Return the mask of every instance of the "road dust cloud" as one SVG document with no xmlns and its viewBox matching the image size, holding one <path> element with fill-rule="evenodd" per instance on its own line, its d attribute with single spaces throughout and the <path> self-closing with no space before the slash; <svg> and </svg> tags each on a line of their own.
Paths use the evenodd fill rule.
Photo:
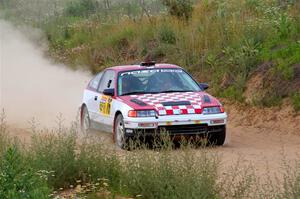
<svg viewBox="0 0 300 199">
<path fill-rule="evenodd" d="M 51 128 L 55 126 L 60 116 L 64 119 L 64 125 L 68 126 L 71 122 L 76 120 L 76 116 L 78 112 L 78 108 L 81 102 L 83 90 L 91 76 L 87 72 L 77 71 L 72 71 L 65 66 L 61 65 L 55 65 L 44 56 L 42 48 L 34 44 L 31 40 L 37 35 L 35 30 L 31 30 L 30 35 L 28 29 L 25 33 L 7 22 L 0 20 L 0 95 L 0 108 L 4 109 L 7 121 L 9 125 L 13 125 L 19 127 L 30 127 L 32 121 L 37 121 L 37 126 Z"/>
</svg>

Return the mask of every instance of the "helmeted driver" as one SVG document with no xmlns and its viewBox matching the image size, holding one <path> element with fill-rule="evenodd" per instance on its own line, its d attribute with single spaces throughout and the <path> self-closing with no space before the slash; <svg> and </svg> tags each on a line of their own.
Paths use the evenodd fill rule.
<svg viewBox="0 0 300 199">
<path fill-rule="evenodd" d="M 132 75 L 125 75 L 124 77 L 123 75 L 121 82 L 122 80 L 122 87 L 121 85 L 122 91 L 121 89 L 122 93 L 121 91 L 122 94 L 134 92 L 139 91 L 141 91 L 142 84 L 140 80 L 136 77 Z"/>
</svg>

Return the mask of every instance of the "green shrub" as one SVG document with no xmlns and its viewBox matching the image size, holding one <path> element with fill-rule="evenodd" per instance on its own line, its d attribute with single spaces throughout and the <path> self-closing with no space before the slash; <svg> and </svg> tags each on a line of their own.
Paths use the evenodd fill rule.
<svg viewBox="0 0 300 199">
<path fill-rule="evenodd" d="M 286 15 L 288 14 L 284 14 L 280 15 L 280 16 L 278 20 L 279 20 L 277 27 L 277 30 L 279 34 L 280 39 L 283 39 L 288 38 L 288 37 L 291 32 L 291 19 Z"/>
<path fill-rule="evenodd" d="M 282 104 L 282 97 L 275 94 L 272 94 L 264 96 L 262 99 L 261 98 L 259 104 L 263 106 L 268 107 L 277 106 Z"/>
<path fill-rule="evenodd" d="M 262 1 L 260 0 L 246 0 L 245 2 L 247 7 L 249 7 L 251 9 L 255 9 L 262 5 Z"/>
<path fill-rule="evenodd" d="M 50 190 L 47 185 L 47 177 L 43 171 L 35 172 L 27 163 L 24 159 L 19 150 L 16 146 L 12 146 L 7 149 L 4 155 L 0 169 L 0 198 L 5 199 L 26 199 L 24 198 L 33 199 L 45 199 L 49 198 Z"/>
<path fill-rule="evenodd" d="M 30 152 L 28 155 L 28 159 L 31 163 L 32 168 L 36 170 L 45 170 L 51 172 L 51 174 L 48 179 L 48 182 L 51 187 L 58 188 L 66 187 L 70 184 L 76 181 L 78 177 L 78 170 L 76 162 L 76 135 L 71 132 L 60 132 L 57 134 L 50 134 L 32 135 L 32 144 L 30 148 Z"/>
<path fill-rule="evenodd" d="M 164 5 L 168 7 L 169 13 L 171 15 L 176 17 L 181 18 L 188 20 L 192 15 L 193 8 L 193 4 L 191 0 L 161 0 Z"/>
<path fill-rule="evenodd" d="M 176 37 L 175 33 L 169 26 L 165 25 L 163 26 L 161 26 L 158 32 L 158 37 L 159 41 L 163 42 L 164 43 L 171 44 L 175 44 L 176 42 Z"/>
<path fill-rule="evenodd" d="M 129 45 L 131 41 L 135 38 L 136 34 L 136 30 L 135 30 L 131 27 L 129 26 L 121 30 L 114 30 L 116 31 L 111 34 L 107 33 L 103 39 L 104 40 L 100 41 L 100 44 L 102 48 L 112 48 L 116 49 L 113 51 L 119 52 L 120 50 L 128 48 Z"/>
<path fill-rule="evenodd" d="M 295 93 L 292 97 L 292 101 L 294 109 L 296 112 L 300 111 L 300 92 Z"/>
<path fill-rule="evenodd" d="M 278 73 L 282 76 L 284 80 L 292 80 L 294 77 L 294 71 L 293 67 L 290 66 L 289 63 L 288 64 L 285 60 L 279 59 L 278 58 L 276 68 Z"/>
<path fill-rule="evenodd" d="M 159 46 L 157 47 L 153 49 L 152 48 L 152 52 L 153 60 L 160 60 L 165 57 L 167 52 L 166 51 L 166 47 L 164 46 Z"/>
<path fill-rule="evenodd" d="M 234 85 L 232 86 L 231 86 L 222 91 L 221 91 L 220 95 L 223 97 L 229 98 L 235 100 L 242 102 L 244 101 L 243 93 L 243 89 L 242 88 L 238 88 L 238 87 Z"/>
<path fill-rule="evenodd" d="M 98 2 L 95 0 L 77 0 L 75 1 L 70 1 L 65 9 L 65 13 L 67 16 L 71 16 L 78 17 L 88 16 L 95 13 L 97 9 L 98 5 Z"/>
</svg>

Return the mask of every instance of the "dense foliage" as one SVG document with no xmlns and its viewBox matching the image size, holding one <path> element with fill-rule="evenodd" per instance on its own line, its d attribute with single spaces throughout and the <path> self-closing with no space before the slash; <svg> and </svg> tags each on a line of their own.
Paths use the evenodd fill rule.
<svg viewBox="0 0 300 199">
<path fill-rule="evenodd" d="M 36 7 L 23 5 L 21 0 L 2 0 L 4 17 L 20 23 L 19 15 L 28 23 L 42 29 L 46 34 L 49 44 L 49 52 L 52 57 L 73 67 L 85 67 L 95 73 L 111 65 L 138 63 L 146 57 L 161 62 L 169 62 L 185 67 L 200 81 L 208 81 L 211 85 L 211 92 L 220 97 L 224 97 L 252 104 L 268 106 L 281 104 L 283 98 L 290 98 L 296 109 L 299 103 L 298 99 L 300 84 L 300 2 L 295 0 L 267 0 L 231 0 L 227 1 L 221 0 L 190 1 L 172 0 L 139 0 L 129 1 L 107 0 L 97 0 L 53 1 L 52 4 L 45 0 L 39 1 Z M 49 8 L 47 12 L 43 12 L 45 6 Z"/>
</svg>

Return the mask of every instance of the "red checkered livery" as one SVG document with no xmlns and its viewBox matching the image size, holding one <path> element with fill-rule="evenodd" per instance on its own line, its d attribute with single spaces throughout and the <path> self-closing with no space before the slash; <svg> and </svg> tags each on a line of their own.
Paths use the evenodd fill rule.
<svg viewBox="0 0 300 199">
<path fill-rule="evenodd" d="M 171 115 L 192 114 L 201 114 L 202 112 L 202 99 L 200 94 L 196 92 L 175 92 L 173 93 L 167 93 L 151 94 L 137 95 L 133 95 L 129 96 L 133 99 L 137 99 L 140 100 L 149 105 L 154 106 L 154 107 L 157 111 L 159 115 Z M 165 106 L 161 103 L 166 102 L 177 102 L 179 101 L 186 101 L 190 102 L 191 105 L 167 106 Z"/>
</svg>

